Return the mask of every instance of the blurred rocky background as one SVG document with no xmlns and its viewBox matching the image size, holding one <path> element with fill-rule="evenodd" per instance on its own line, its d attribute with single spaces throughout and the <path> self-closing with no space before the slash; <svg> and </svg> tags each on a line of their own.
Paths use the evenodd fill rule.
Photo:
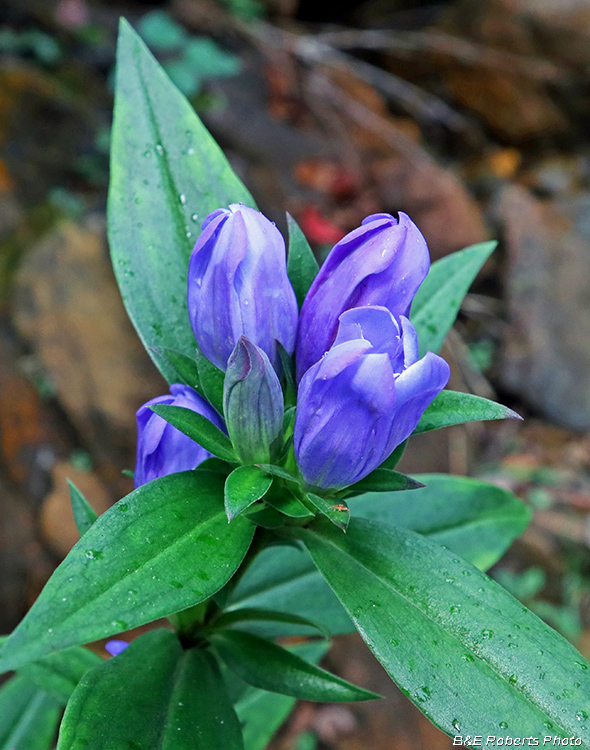
<svg viewBox="0 0 590 750">
<path fill-rule="evenodd" d="M 524 424 L 469 425 L 419 438 L 404 459 L 406 471 L 443 471 L 480 476 L 513 489 L 536 510 L 534 523 L 491 574 L 590 656 L 590 0 L 448 0 L 368 0 L 335 4 L 306 0 L 2 0 L 0 18 L 0 634 L 11 631 L 77 537 L 65 482 L 69 476 L 101 512 L 132 488 L 122 471 L 134 465 L 135 408 L 165 388 L 127 320 L 110 267 L 104 233 L 114 56 L 118 18 L 123 14 L 135 25 L 218 140 L 266 213 L 283 226 L 286 209 L 297 218 L 321 259 L 332 244 L 372 212 L 405 210 L 425 233 L 434 259 L 475 242 L 496 237 L 501 243 L 467 298 L 444 353 L 453 364 L 453 387 L 504 401 L 526 417 Z M 438 750 L 452 745 L 392 685 L 357 638 L 339 638 L 328 662 L 340 674 L 386 695 L 388 701 L 352 707 L 301 705 L 273 745 L 276 750 Z"/>
</svg>

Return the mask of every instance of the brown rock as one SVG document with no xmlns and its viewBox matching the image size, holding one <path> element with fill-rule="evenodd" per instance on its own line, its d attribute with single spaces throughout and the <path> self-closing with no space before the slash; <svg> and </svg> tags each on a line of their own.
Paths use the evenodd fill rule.
<svg viewBox="0 0 590 750">
<path fill-rule="evenodd" d="M 400 157 L 377 162 L 373 169 L 373 176 L 376 183 L 382 210 L 396 211 L 401 210 L 407 213 L 418 226 L 427 240 L 433 260 L 449 253 L 489 238 L 481 210 L 457 175 L 438 166 L 435 162 L 427 160 L 415 161 Z"/>
<path fill-rule="evenodd" d="M 590 232 L 587 219 L 590 208 L 590 194 L 582 193 L 562 201 L 537 200 L 521 187 L 511 186 L 502 191 L 496 207 L 498 216 L 504 223 L 508 250 L 508 270 L 506 283 L 510 317 L 510 326 L 506 342 L 503 365 L 503 379 L 505 384 L 552 419 L 565 426 L 582 430 L 590 429 L 590 297 L 588 291 L 588 279 L 590 275 Z"/>
<path fill-rule="evenodd" d="M 110 497 L 103 484 L 91 473 L 83 472 L 77 469 L 69 462 L 62 461 L 55 464 L 52 474 L 53 480 L 53 490 L 44 501 L 40 517 L 41 529 L 43 536 L 52 549 L 61 556 L 65 556 L 80 537 L 74 519 L 71 506 L 69 488 L 67 482 L 68 478 L 72 481 L 99 515 L 110 507 Z"/>
<path fill-rule="evenodd" d="M 107 256 L 103 222 L 95 220 L 82 227 L 66 221 L 29 252 L 18 274 L 14 317 L 17 328 L 39 355 L 57 390 L 58 397 L 73 423 L 96 452 L 104 457 L 108 446 L 131 453 L 135 437 L 135 412 L 141 403 L 165 390 L 165 386 L 141 345 L 125 313 Z M 128 465 L 130 459 L 127 454 L 122 460 Z"/>
<path fill-rule="evenodd" d="M 445 80 L 451 93 L 460 104 L 478 114 L 491 128 L 504 137 L 516 143 L 532 138 L 563 133 L 568 127 L 567 120 L 551 99 L 545 83 L 518 72 L 493 70 L 483 65 L 467 65 L 449 61 L 445 76 Z M 462 36 L 483 46 L 531 58 L 542 56 L 529 25 L 524 18 L 515 14 L 511 0 L 490 0 L 484 4 L 477 0 L 464 0 L 453 4 L 441 25 L 444 31 Z"/>
</svg>

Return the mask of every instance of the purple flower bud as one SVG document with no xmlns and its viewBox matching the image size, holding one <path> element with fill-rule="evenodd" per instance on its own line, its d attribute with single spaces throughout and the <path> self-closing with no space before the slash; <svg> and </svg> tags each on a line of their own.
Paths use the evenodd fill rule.
<svg viewBox="0 0 590 750">
<path fill-rule="evenodd" d="M 357 307 L 341 314 L 337 335 L 333 345 L 325 355 L 304 374 L 299 386 L 294 438 L 295 453 L 300 470 L 308 485 L 323 488 L 340 488 L 358 482 L 376 468 L 412 433 L 425 409 L 448 382 L 451 370 L 445 360 L 430 352 L 418 361 L 418 343 L 416 333 L 410 322 L 404 316 L 394 317 L 385 307 Z"/>
<path fill-rule="evenodd" d="M 171 395 L 158 396 L 144 404 L 137 412 L 137 456 L 134 476 L 135 486 L 138 487 L 156 478 L 176 472 L 193 469 L 204 460 L 210 457 L 210 453 L 152 411 L 149 406 L 160 404 L 179 406 L 191 409 L 204 416 L 221 429 L 225 429 L 222 420 L 210 404 L 189 387 L 181 384 L 172 384 L 170 388 Z"/>
<path fill-rule="evenodd" d="M 427 274 L 430 264 L 428 249 L 422 234 L 406 214 L 399 212 L 399 219 L 384 213 L 371 215 L 364 219 L 361 226 L 348 234 L 334 246 L 311 286 L 302 307 L 297 345 L 297 366 L 298 380 L 330 347 L 335 340 L 340 314 L 349 309 L 362 306 L 383 306 L 396 316 L 407 316 L 415 293 Z"/>
<path fill-rule="evenodd" d="M 105 649 L 112 657 L 117 656 L 121 653 L 130 645 L 127 641 L 121 640 L 110 640 L 105 643 Z"/>
<path fill-rule="evenodd" d="M 279 366 L 275 338 L 291 354 L 294 349 L 297 328 L 298 308 L 294 292 L 287 275 L 285 245 L 281 234 L 274 225 L 257 210 L 233 203 L 228 209 L 217 209 L 204 220 L 202 232 L 191 255 L 188 274 L 188 305 L 190 321 L 197 341 L 204 355 L 220 368 L 225 370 L 228 359 L 239 337 L 243 334 L 266 353 L 274 366 Z"/>
<path fill-rule="evenodd" d="M 277 375 L 266 354 L 246 338 L 241 335 L 229 359 L 224 384 L 224 411 L 229 435 L 239 458 L 244 464 L 257 463 L 268 463 L 273 459 L 282 434 L 284 406 L 282 389 Z"/>
</svg>

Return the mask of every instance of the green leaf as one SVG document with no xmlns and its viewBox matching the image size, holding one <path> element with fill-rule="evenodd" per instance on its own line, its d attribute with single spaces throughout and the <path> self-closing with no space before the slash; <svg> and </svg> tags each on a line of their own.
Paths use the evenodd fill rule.
<svg viewBox="0 0 590 750">
<path fill-rule="evenodd" d="M 189 408 L 162 404 L 150 405 L 151 410 L 211 453 L 225 461 L 236 462 L 237 460 L 230 440 L 223 432 L 205 417 Z"/>
<path fill-rule="evenodd" d="M 296 401 L 297 388 L 295 380 L 295 372 L 294 361 L 280 341 L 275 339 L 277 350 L 281 364 L 282 370 L 286 383 L 286 402 L 294 404 Z M 292 410 L 294 422 L 294 414 L 295 408 L 291 407 L 290 409 L 286 410 L 285 415 Z"/>
<path fill-rule="evenodd" d="M 398 464 L 402 457 L 404 453 L 408 442 L 408 438 L 399 445 L 397 447 L 393 452 L 378 468 L 385 469 L 394 470 Z"/>
<path fill-rule="evenodd" d="M 214 621 L 215 629 L 221 629 L 229 627 L 237 623 L 252 622 L 279 622 L 308 627 L 316 630 L 321 633 L 324 637 L 329 637 L 329 635 L 324 627 L 305 618 L 292 614 L 265 609 L 255 608 L 243 608 L 224 613 Z"/>
<path fill-rule="evenodd" d="M 423 414 L 413 434 L 418 434 L 445 427 L 473 421 L 498 420 L 511 418 L 516 419 L 522 419 L 517 413 L 505 406 L 496 402 L 470 394 L 445 390 L 437 396 Z"/>
<path fill-rule="evenodd" d="M 39 688 L 65 705 L 69 699 L 73 691 L 88 670 L 102 663 L 102 659 L 96 654 L 88 649 L 76 646 L 52 655 L 39 661 L 30 663 L 19 669 L 19 674 L 25 677 Z"/>
<path fill-rule="evenodd" d="M 91 748 L 158 750 L 210 750 L 215 747 L 231 750 L 243 750 L 243 741 L 238 720 L 229 700 L 216 662 L 210 654 L 195 647 L 185 651 L 172 631 L 160 629 L 147 633 L 132 642 L 125 652 L 88 672 L 73 695 L 66 709 L 57 750 L 87 750 Z"/>
<path fill-rule="evenodd" d="M 202 396 L 206 397 L 200 385 L 199 374 L 196 361 L 190 357 L 178 351 L 163 347 L 151 347 L 150 354 L 160 369 L 167 369 L 172 368 L 174 375 L 173 382 L 185 384 L 198 392 Z"/>
<path fill-rule="evenodd" d="M 188 608 L 210 597 L 226 584 L 241 563 L 250 545 L 255 527 L 247 519 L 239 518 L 228 526 L 222 503 L 224 477 L 214 472 L 192 471 L 162 477 L 138 488 L 102 515 L 71 551 L 52 576 L 28 614 L 0 650 L 0 672 L 15 668 L 64 648 L 109 636 Z"/>
<path fill-rule="evenodd" d="M 239 466 L 226 479 L 224 490 L 225 508 L 228 520 L 230 521 L 264 496 L 272 486 L 273 478 L 256 466 Z"/>
<path fill-rule="evenodd" d="M 270 740 L 286 719 L 295 705 L 296 699 L 292 697 L 260 690 L 247 685 L 245 690 L 235 705 L 235 709 L 243 729 L 245 750 L 265 750 Z M 317 664 L 328 649 L 328 644 L 320 642 L 311 642 L 290 648 L 302 658 Z"/>
<path fill-rule="evenodd" d="M 319 266 L 304 234 L 292 216 L 287 212 L 287 218 L 289 234 L 289 248 L 287 262 L 287 272 L 295 293 L 300 309 L 310 286 L 318 272 Z"/>
<path fill-rule="evenodd" d="M 454 551 L 480 569 L 485 570 L 497 562 L 508 547 L 526 528 L 532 516 L 531 511 L 508 490 L 476 479 L 440 474 L 424 474 L 416 476 L 427 485 L 417 491 L 373 494 L 369 493 L 349 500 L 352 516 L 413 530 Z"/>
<path fill-rule="evenodd" d="M 509 491 L 478 480 L 437 474 L 427 474 L 416 477 L 428 485 L 416 491 L 366 494 L 348 500 L 353 517 L 362 517 L 393 526 L 397 525 L 426 535 L 437 543 L 447 547 L 482 569 L 486 569 L 496 562 L 515 538 L 526 528 L 531 516 L 530 510 Z M 259 554 L 231 593 L 228 608 L 259 607 L 295 613 L 326 626 L 333 634 L 352 632 L 352 624 L 339 602 L 319 574 L 307 553 L 291 547 L 272 547 Z M 274 626 L 256 630 L 275 635 L 301 632 Z"/>
<path fill-rule="evenodd" d="M 428 351 L 438 352 L 446 335 L 454 323 L 464 297 L 480 269 L 498 244 L 492 241 L 477 244 L 447 256 L 433 263 L 427 276 L 414 298 L 410 319 L 417 331 L 421 357 Z"/>
<path fill-rule="evenodd" d="M 349 489 L 356 493 L 373 492 L 382 492 L 412 490 L 421 488 L 425 485 L 415 479 L 395 471 L 385 468 L 377 468 L 366 477 L 350 487 Z"/>
<path fill-rule="evenodd" d="M 213 633 L 211 641 L 227 666 L 243 680 L 254 687 L 295 697 L 300 699 L 318 701 L 362 701 L 381 697 L 376 694 L 353 685 L 342 679 L 310 664 L 287 650 L 263 638 L 242 631 L 225 631 Z"/>
<path fill-rule="evenodd" d="M 579 737 L 590 748 L 590 730 L 582 724 L 590 690 L 590 668 L 581 655 L 567 642 L 487 576 L 449 551 L 411 531 L 353 518 L 345 536 L 325 521 L 304 529 L 292 530 L 306 545 L 314 561 L 346 609 L 370 649 L 407 696 L 441 729 L 450 735 L 497 735 L 504 730 L 538 738 L 548 735 Z"/>
<path fill-rule="evenodd" d="M 291 518 L 310 518 L 314 516 L 313 512 L 309 510 L 301 500 L 292 493 L 288 487 L 283 487 L 265 497 L 265 501 L 268 505 L 277 510 L 282 514 Z"/>
<path fill-rule="evenodd" d="M 54 739 L 61 712 L 60 704 L 53 698 L 41 691 L 25 677 L 15 676 L 5 683 L 0 690 L 0 750 L 49 750 Z"/>
<path fill-rule="evenodd" d="M 83 495 L 73 483 L 68 478 L 67 482 L 69 487 L 71 505 L 74 518 L 80 537 L 84 535 L 98 518 L 97 514 L 87 501 Z"/>
<path fill-rule="evenodd" d="M 350 510 L 348 506 L 344 501 L 334 504 L 334 501 L 328 500 L 312 493 L 308 493 L 307 498 L 323 515 L 341 530 L 346 531 L 350 518 Z"/>
<path fill-rule="evenodd" d="M 197 346 L 196 351 L 196 362 L 203 395 L 210 402 L 220 415 L 223 415 L 223 390 L 225 373 L 215 365 L 203 354 Z"/>
<path fill-rule="evenodd" d="M 118 44 L 115 103 L 111 153 L 111 172 L 108 207 L 109 241 L 114 269 L 128 313 L 146 347 L 160 346 L 177 350 L 190 357 L 194 356 L 195 341 L 189 320 L 186 300 L 188 260 L 204 217 L 213 210 L 239 201 L 254 207 L 254 200 L 234 173 L 220 149 L 199 120 L 188 101 L 174 86 L 138 36 L 126 21 L 122 20 Z M 173 367 L 159 360 L 158 365 L 169 382 L 175 382 L 176 375 Z"/>
</svg>

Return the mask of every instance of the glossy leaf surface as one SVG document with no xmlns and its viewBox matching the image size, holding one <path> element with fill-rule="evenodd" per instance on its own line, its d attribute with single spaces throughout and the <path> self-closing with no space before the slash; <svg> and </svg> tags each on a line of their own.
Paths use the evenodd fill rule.
<svg viewBox="0 0 590 750">
<path fill-rule="evenodd" d="M 434 400 L 426 410 L 420 420 L 413 434 L 418 434 L 445 427 L 474 421 L 497 420 L 512 418 L 522 419 L 517 413 L 505 406 L 496 402 L 470 394 L 443 390 Z"/>
<path fill-rule="evenodd" d="M 172 83 L 134 30 L 123 19 L 120 29 L 117 54 L 116 90 L 111 153 L 111 175 L 108 206 L 109 241 L 114 269 L 128 313 L 146 347 L 160 346 L 175 349 L 190 357 L 194 356 L 195 342 L 188 316 L 186 299 L 188 260 L 204 219 L 209 212 L 237 201 L 254 206 L 253 199 L 230 167 L 224 155 L 204 127 L 187 100 Z M 169 382 L 175 382 L 174 368 L 159 360 L 157 364 Z"/>
<path fill-rule="evenodd" d="M 264 496 L 272 485 L 273 478 L 256 466 L 239 466 L 226 479 L 224 490 L 224 496 L 225 508 L 228 519 L 230 521 Z"/>
<path fill-rule="evenodd" d="M 498 244 L 492 241 L 477 244 L 449 255 L 433 263 L 429 273 L 419 289 L 413 301 L 410 319 L 417 331 L 421 357 L 428 351 L 438 353 L 446 335 L 454 323 L 464 297 L 480 269 Z"/>
<path fill-rule="evenodd" d="M 244 681 L 257 688 L 292 696 L 300 699 L 319 701 L 360 701 L 374 699 L 380 696 L 353 685 L 332 674 L 310 664 L 294 654 L 272 642 L 249 633 L 238 631 L 225 631 L 213 633 L 212 642 L 226 664 Z"/>
<path fill-rule="evenodd" d="M 102 515 L 68 555 L 52 576 L 28 614 L 0 650 L 0 671 L 8 670 L 70 646 L 106 637 L 185 609 L 211 596 L 228 581 L 242 561 L 251 542 L 255 527 L 246 518 L 238 518 L 229 526 L 222 503 L 224 476 L 213 472 L 193 471 L 170 475 L 141 486 Z"/>
<path fill-rule="evenodd" d="M 23 676 L 14 676 L 0 688 L 0 750 L 48 750 L 52 745 L 61 713 L 61 707 L 58 701 L 38 689 L 36 685 Z"/>
<path fill-rule="evenodd" d="M 306 238 L 299 226 L 290 214 L 287 214 L 289 237 L 289 246 L 287 262 L 287 272 L 295 293 L 300 308 L 311 285 L 320 268 Z"/>
<path fill-rule="evenodd" d="M 224 433 L 204 416 L 188 408 L 177 406 L 159 404 L 150 407 L 153 411 L 211 453 L 226 461 L 236 461 L 235 454 L 230 440 Z"/>
<path fill-rule="evenodd" d="M 399 525 L 426 535 L 438 543 L 444 545 L 478 567 L 486 569 L 496 562 L 514 539 L 526 528 L 531 516 L 530 511 L 511 492 L 478 480 L 434 474 L 416 476 L 428 485 L 424 488 L 405 492 L 365 494 L 348 500 L 353 518 L 364 517 L 392 526 Z M 353 625 L 340 604 L 320 575 L 306 552 L 289 547 L 274 547 L 264 551 L 257 557 L 231 594 L 230 607 L 264 607 L 298 614 L 324 625 L 334 634 L 352 632 Z M 275 628 L 257 628 L 257 632 L 296 633 L 301 631 Z"/>
<path fill-rule="evenodd" d="M 339 598 L 366 643 L 401 689 L 433 722 L 449 735 L 497 735 L 504 730 L 517 732 L 518 736 L 542 738 L 548 734 L 583 738 L 583 747 L 590 748 L 590 730 L 583 717 L 589 707 L 590 667 L 580 654 L 566 641 L 487 576 L 452 553 L 422 536 L 401 528 L 396 529 L 362 519 L 352 519 L 346 536 L 324 521 L 296 532 L 309 549 L 314 561 Z"/>
<path fill-rule="evenodd" d="M 73 695 L 65 713 L 57 750 L 127 750 L 131 748 L 155 750 L 209 750 L 216 747 L 232 750 L 243 750 L 243 743 L 239 722 L 229 700 L 217 665 L 210 653 L 197 649 L 183 650 L 175 634 L 169 630 L 159 629 L 145 634 L 136 640 L 120 655 L 104 663 L 87 674 Z"/>
<path fill-rule="evenodd" d="M 72 511 L 74 518 L 80 537 L 84 535 L 97 519 L 98 515 L 91 506 L 77 487 L 68 479 L 68 484 L 69 488 Z"/>
</svg>

